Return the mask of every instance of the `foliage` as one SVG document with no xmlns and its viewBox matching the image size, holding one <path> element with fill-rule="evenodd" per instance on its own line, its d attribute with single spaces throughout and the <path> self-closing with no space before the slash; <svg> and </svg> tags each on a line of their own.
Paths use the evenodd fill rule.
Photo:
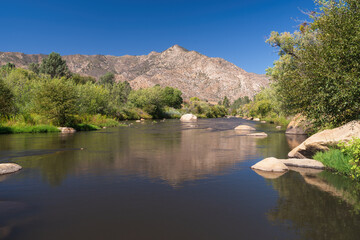
<svg viewBox="0 0 360 240">
<path fill-rule="evenodd" d="M 228 96 L 225 96 L 222 102 L 222 105 L 227 108 L 231 107 L 230 106 L 230 100 L 226 97 Z"/>
<path fill-rule="evenodd" d="M 29 66 L 29 70 L 35 73 L 35 74 L 39 74 L 40 72 L 40 64 L 36 63 L 31 63 Z"/>
<path fill-rule="evenodd" d="M 314 156 L 313 158 L 321 162 L 327 167 L 336 170 L 336 171 L 345 175 L 350 175 L 351 173 L 351 166 L 349 163 L 351 158 L 347 155 L 346 155 L 339 149 L 330 149 L 329 151 L 323 152 L 317 152 Z"/>
<path fill-rule="evenodd" d="M 72 115 L 77 112 L 77 108 L 76 104 L 78 97 L 76 92 L 75 85 L 71 81 L 67 81 L 63 79 L 55 79 L 44 81 L 41 85 L 36 95 L 36 102 L 38 107 L 38 111 L 45 116 L 52 120 L 52 122 L 56 125 L 58 124 L 62 126 L 71 125 Z"/>
<path fill-rule="evenodd" d="M 131 92 L 128 98 L 129 102 L 133 104 L 135 107 L 140 108 L 147 112 L 148 113 L 154 118 L 159 118 L 163 117 L 163 115 L 165 104 L 164 100 L 162 98 L 162 88 L 158 86 L 155 86 L 155 87 L 143 89 L 136 90 Z"/>
<path fill-rule="evenodd" d="M 278 48 L 280 59 L 274 63 L 274 67 L 268 69 L 268 73 L 276 83 L 278 93 L 284 106 L 293 113 L 301 113 L 313 121 L 314 125 L 319 127 L 330 125 L 336 127 L 359 117 L 360 111 L 360 66 L 360 47 L 359 43 L 360 35 L 360 16 L 359 12 L 360 4 L 359 0 L 337 0 L 333 1 L 317 0 L 319 8 L 317 13 L 309 14 L 313 22 L 307 24 L 303 24 L 300 31 L 296 31 L 292 34 L 272 32 L 267 42 L 273 46 Z"/>
<path fill-rule="evenodd" d="M 233 102 L 230 107 L 232 109 L 238 109 L 243 105 L 250 103 L 250 98 L 247 96 L 243 96 L 245 97 L 240 97 Z"/>
<path fill-rule="evenodd" d="M 61 58 L 60 54 L 53 52 L 49 55 L 49 56 L 43 59 L 41 64 L 39 67 L 39 72 L 44 74 L 48 74 L 52 78 L 70 77 L 70 72 L 66 63 L 66 61 Z"/>
<path fill-rule="evenodd" d="M 100 77 L 98 83 L 104 85 L 108 84 L 110 85 L 114 84 L 115 80 L 115 75 L 111 72 L 107 72 L 107 73 Z"/>
<path fill-rule="evenodd" d="M 182 105 L 183 101 L 182 96 L 181 98 L 182 93 L 181 91 L 175 88 L 169 87 L 165 87 L 162 91 L 162 95 L 161 97 L 163 100 L 164 105 L 170 107 L 178 109 L 180 109 Z"/>
<path fill-rule="evenodd" d="M 72 74 L 71 79 L 75 84 L 79 84 L 94 83 L 96 82 L 96 79 L 90 76 L 83 76 L 79 74 Z"/>
<path fill-rule="evenodd" d="M 58 128 L 51 125 L 35 125 L 37 126 L 31 125 L 24 125 L 20 124 L 22 125 L 6 126 L 0 126 L 0 134 L 20 133 L 39 133 L 56 132 L 60 132 L 60 130 Z"/>
<path fill-rule="evenodd" d="M 349 164 L 351 167 L 351 172 L 350 170 L 351 176 L 352 178 L 358 180 L 360 179 L 360 138 L 354 138 L 347 143 L 343 142 L 338 145 L 341 147 L 341 152 L 350 157 Z"/>
<path fill-rule="evenodd" d="M 14 101 L 14 95 L 9 87 L 7 86 L 6 85 L 2 79 L 0 79 L 0 119 L 8 116 L 14 113 L 15 104 Z"/>
<path fill-rule="evenodd" d="M 109 100 L 109 104 L 112 109 L 117 109 L 127 103 L 128 97 L 131 91 L 131 87 L 129 83 L 126 81 L 122 82 L 120 82 L 110 85 L 106 85 L 106 89 L 108 89 L 110 95 Z"/>
<path fill-rule="evenodd" d="M 89 83 L 78 85 L 76 86 L 78 97 L 77 99 L 78 113 L 83 114 L 106 114 L 108 111 L 108 103 L 110 99 L 110 94 L 109 90 L 105 88 L 101 85 L 96 85 L 90 82 L 87 82 Z"/>
</svg>

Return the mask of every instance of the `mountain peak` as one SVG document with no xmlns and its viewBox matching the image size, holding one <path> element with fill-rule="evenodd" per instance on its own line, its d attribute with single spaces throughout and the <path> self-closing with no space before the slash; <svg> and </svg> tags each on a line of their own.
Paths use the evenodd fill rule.
<svg viewBox="0 0 360 240">
<path fill-rule="evenodd" d="M 170 51 L 183 52 L 189 52 L 189 50 L 185 49 L 186 48 L 180 46 L 177 44 L 175 44 L 175 45 L 166 50 L 166 51 Z"/>
</svg>

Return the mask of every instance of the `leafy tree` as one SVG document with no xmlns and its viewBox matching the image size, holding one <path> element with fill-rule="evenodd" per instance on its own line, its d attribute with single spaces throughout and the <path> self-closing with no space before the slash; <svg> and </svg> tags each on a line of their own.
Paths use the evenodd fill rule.
<svg viewBox="0 0 360 240">
<path fill-rule="evenodd" d="M 161 87 L 156 86 L 154 87 L 144 89 L 140 89 L 136 91 L 132 91 L 129 96 L 128 98 L 129 102 L 133 104 L 134 106 L 142 109 L 155 118 L 159 118 L 163 117 L 164 111 L 164 107 L 165 105 L 163 100 L 161 97 L 162 91 Z"/>
<path fill-rule="evenodd" d="M 178 109 L 180 109 L 182 105 L 183 101 L 182 96 L 181 98 L 182 93 L 180 90 L 170 87 L 165 87 L 162 91 L 161 97 L 162 97 L 165 106 L 172 107 Z"/>
<path fill-rule="evenodd" d="M 102 86 L 100 85 L 96 85 L 90 82 L 88 82 L 85 84 L 77 85 L 78 99 L 77 104 L 79 108 L 79 113 L 86 114 L 107 114 L 108 110 L 109 101 L 110 95 L 110 91 Z"/>
<path fill-rule="evenodd" d="M 64 126 L 71 124 L 72 116 L 74 114 L 77 112 L 77 108 L 76 104 L 77 100 L 77 94 L 76 89 L 74 85 L 71 81 L 66 81 L 63 79 L 59 79 L 55 78 L 55 79 L 48 80 L 43 82 L 37 93 L 36 100 L 39 112 L 53 121 L 53 123 L 57 125 Z"/>
<path fill-rule="evenodd" d="M 40 65 L 37 63 L 31 63 L 29 66 L 29 70 L 35 72 L 33 73 L 39 74 L 40 72 Z"/>
<path fill-rule="evenodd" d="M 115 81 L 115 75 L 111 72 L 107 72 L 107 73 L 100 77 L 98 83 L 103 85 L 110 84 L 108 85 L 113 85 Z"/>
<path fill-rule="evenodd" d="M 51 76 L 51 78 L 71 77 L 70 76 L 70 72 L 66 63 L 66 61 L 61 58 L 60 54 L 53 52 L 48 56 L 49 57 L 44 58 L 41 64 L 39 69 L 41 74 L 42 73 L 47 74 Z"/>
<path fill-rule="evenodd" d="M 11 115 L 13 112 L 14 114 L 14 106 L 15 108 L 14 101 L 14 96 L 9 87 L 7 86 L 6 85 L 2 79 L 0 79 L 0 118 L 2 118 Z"/>
<path fill-rule="evenodd" d="M 228 98 L 227 97 L 226 95 L 223 100 L 222 105 L 227 108 L 231 107 L 230 106 L 230 102 Z"/>
<path fill-rule="evenodd" d="M 83 76 L 79 74 L 72 74 L 71 79 L 71 80 L 75 82 L 73 83 L 80 84 L 85 84 L 89 82 L 91 83 L 95 83 L 96 81 L 97 80 L 93 77 L 89 76 Z"/>
<path fill-rule="evenodd" d="M 279 95 L 285 107 L 293 112 L 302 113 L 314 122 L 315 126 L 338 126 L 348 121 L 359 118 L 360 112 L 360 61 L 360 47 L 359 43 L 360 35 L 359 27 L 360 23 L 360 2 L 356 0 L 316 0 L 319 8 L 317 13 L 309 14 L 313 21 L 292 34 L 273 32 L 267 42 L 279 49 L 280 59 L 274 63 L 274 67 L 268 70 L 268 73 L 276 83 Z"/>
<path fill-rule="evenodd" d="M 125 81 L 123 82 L 116 83 L 112 85 L 106 85 L 110 92 L 110 99 L 111 103 L 114 108 L 118 108 L 119 106 L 123 105 L 127 102 L 128 98 L 129 95 L 131 91 L 131 87 L 129 83 L 130 82 Z"/>
</svg>

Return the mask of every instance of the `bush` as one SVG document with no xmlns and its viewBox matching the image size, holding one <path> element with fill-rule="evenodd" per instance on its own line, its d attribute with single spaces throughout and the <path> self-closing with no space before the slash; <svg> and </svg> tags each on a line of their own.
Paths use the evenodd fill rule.
<svg viewBox="0 0 360 240">
<path fill-rule="evenodd" d="M 349 163 L 351 167 L 351 172 L 350 170 L 351 176 L 352 178 L 358 180 L 360 179 L 360 138 L 355 138 L 346 143 L 340 143 L 339 145 L 341 148 L 342 153 L 343 153 L 349 157 L 350 157 Z"/>
<path fill-rule="evenodd" d="M 104 85 L 110 84 L 108 85 L 110 85 L 114 84 L 115 80 L 115 75 L 113 73 L 109 72 L 107 72 L 107 73 L 100 77 L 98 83 Z"/>
<path fill-rule="evenodd" d="M 109 90 L 100 85 L 96 85 L 90 82 L 87 83 L 82 85 L 77 85 L 76 87 L 78 94 L 77 102 L 78 108 L 80 114 L 107 114 L 109 109 L 108 108 L 110 98 L 110 94 Z"/>
<path fill-rule="evenodd" d="M 76 103 L 78 98 L 74 84 L 70 81 L 62 79 L 51 79 L 53 80 L 44 81 L 41 85 L 36 95 L 36 101 L 38 108 L 38 112 L 46 116 L 56 125 L 64 126 L 71 125 L 73 118 L 71 116 L 77 112 L 77 108 Z"/>
<path fill-rule="evenodd" d="M 0 119 L 8 116 L 14 113 L 15 106 L 14 101 L 14 96 L 10 89 L 6 86 L 2 79 L 0 79 Z"/>
</svg>

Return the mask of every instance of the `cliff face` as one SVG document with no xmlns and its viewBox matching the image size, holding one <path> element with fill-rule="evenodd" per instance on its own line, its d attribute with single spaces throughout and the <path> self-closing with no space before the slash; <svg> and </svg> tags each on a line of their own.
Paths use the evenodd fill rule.
<svg viewBox="0 0 360 240">
<path fill-rule="evenodd" d="M 221 58 L 211 58 L 194 51 L 189 51 L 177 45 L 176 45 L 160 53 L 156 52 L 141 56 L 131 56 L 127 55 L 123 56 L 95 55 L 73 55 L 63 56 L 72 72 L 90 76 L 99 77 L 107 72 L 114 72 L 117 81 L 128 81 L 134 89 L 150 87 L 156 85 L 176 87 L 182 91 L 184 98 L 189 98 L 194 96 L 211 101 L 217 101 L 227 96 L 232 100 L 242 96 L 247 96 L 252 97 L 263 87 L 267 86 L 269 82 L 268 78 L 264 75 L 250 73 Z M 18 67 L 22 67 L 26 68 L 31 62 L 39 62 L 47 55 L 37 54 L 7 53 L 0 53 L 0 66 L 9 62 L 13 63 Z"/>
</svg>

